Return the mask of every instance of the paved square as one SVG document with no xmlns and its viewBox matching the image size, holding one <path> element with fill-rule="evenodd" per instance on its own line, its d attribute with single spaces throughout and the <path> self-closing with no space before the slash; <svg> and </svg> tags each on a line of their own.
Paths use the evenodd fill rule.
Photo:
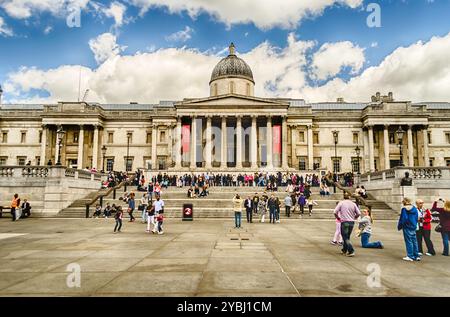
<svg viewBox="0 0 450 317">
<path fill-rule="evenodd" d="M 432 238 L 439 256 L 424 257 L 422 262 L 410 264 L 401 260 L 405 253 L 402 235 L 396 229 L 396 221 L 377 221 L 374 225 L 374 239 L 382 240 L 386 248 L 382 250 L 361 249 L 359 240 L 352 238 L 356 250 L 356 257 L 348 258 L 340 255 L 340 248 L 329 244 L 335 225 L 334 221 L 326 220 L 293 219 L 283 220 L 280 224 L 258 223 L 248 224 L 244 222 L 241 230 L 234 229 L 232 219 L 206 219 L 183 222 L 178 219 L 168 219 L 165 224 L 165 235 L 145 234 L 145 224 L 124 222 L 123 233 L 113 234 L 114 219 L 29 219 L 12 222 L 8 219 L 0 219 L 0 296 L 152 296 L 156 294 L 164 296 L 450 296 L 450 259 L 440 255 L 442 248 L 441 237 L 433 231 Z M 66 282 L 70 273 L 66 267 L 73 262 L 81 266 L 81 288 L 69 288 Z M 368 265 L 372 263 L 378 264 L 381 270 L 381 287 L 371 288 L 367 284 L 369 274 Z"/>
</svg>

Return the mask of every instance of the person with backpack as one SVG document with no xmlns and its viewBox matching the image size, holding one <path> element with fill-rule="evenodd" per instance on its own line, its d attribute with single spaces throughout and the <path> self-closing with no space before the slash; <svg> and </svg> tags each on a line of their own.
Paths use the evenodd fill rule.
<svg viewBox="0 0 450 317">
<path fill-rule="evenodd" d="M 411 204 L 411 200 L 409 198 L 405 197 L 402 202 L 403 205 L 397 227 L 399 231 L 402 230 L 406 249 L 407 256 L 403 258 L 403 260 L 412 262 L 413 261 L 420 261 L 421 259 L 419 255 L 416 231 L 418 223 L 418 211 L 416 207 Z"/>
<path fill-rule="evenodd" d="M 114 229 L 114 233 L 119 232 L 121 232 L 122 225 L 123 213 L 122 208 L 120 205 L 117 209 L 117 211 L 114 217 L 116 222 L 115 225 Z"/>
<path fill-rule="evenodd" d="M 20 220 L 20 210 L 19 212 L 20 206 L 20 199 L 18 193 L 14 194 L 14 195 L 10 205 L 11 209 L 12 221 L 17 221 L 19 218 Z"/>
</svg>

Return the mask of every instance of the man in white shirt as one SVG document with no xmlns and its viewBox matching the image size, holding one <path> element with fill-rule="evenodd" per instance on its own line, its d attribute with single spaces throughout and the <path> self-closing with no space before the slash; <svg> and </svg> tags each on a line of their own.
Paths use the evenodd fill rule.
<svg viewBox="0 0 450 317">
<path fill-rule="evenodd" d="M 153 203 L 153 206 L 152 211 L 149 216 L 148 229 L 149 232 L 150 228 L 150 223 L 154 224 L 153 225 L 153 229 L 152 232 L 155 233 L 157 232 L 157 227 L 156 218 L 161 212 L 161 214 L 164 213 L 164 201 L 160 198 L 159 194 L 157 197 L 156 195 L 156 199 Z"/>
</svg>

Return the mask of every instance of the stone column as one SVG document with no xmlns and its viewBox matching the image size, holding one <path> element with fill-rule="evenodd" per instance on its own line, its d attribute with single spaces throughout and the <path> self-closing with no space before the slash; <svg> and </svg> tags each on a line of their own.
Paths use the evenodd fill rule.
<svg viewBox="0 0 450 317">
<path fill-rule="evenodd" d="M 242 116 L 239 115 L 237 116 L 236 127 L 236 168 L 242 168 Z"/>
<path fill-rule="evenodd" d="M 78 169 L 82 169 L 84 168 L 83 164 L 83 160 L 84 152 L 83 154 L 84 148 L 84 127 L 85 126 L 81 125 L 80 126 L 78 141 L 78 148 L 77 167 Z"/>
<path fill-rule="evenodd" d="M 429 167 L 430 165 L 429 150 L 428 143 L 429 145 L 428 134 L 428 130 L 427 126 L 425 126 L 422 131 L 423 133 L 423 143 L 424 161 L 425 161 L 424 164 L 425 167 Z"/>
<path fill-rule="evenodd" d="M 363 161 L 363 165 L 362 172 L 369 172 L 370 170 L 368 158 L 369 156 L 369 144 L 368 131 L 367 131 L 363 129 L 363 158 L 362 156 Z"/>
<path fill-rule="evenodd" d="M 389 134 L 389 129 L 388 131 L 389 125 L 385 125 L 384 128 L 384 157 L 385 169 L 390 169 L 390 151 Z"/>
<path fill-rule="evenodd" d="M 42 125 L 42 131 L 41 144 L 40 163 L 41 166 L 45 166 L 47 164 L 46 157 L 46 152 L 47 134 L 47 127 L 46 125 Z"/>
<path fill-rule="evenodd" d="M 56 136 L 56 140 L 55 153 L 55 157 L 54 164 L 57 164 L 58 161 L 59 147 L 60 149 L 58 137 L 57 133 L 58 132 L 55 132 Z M 59 131 L 57 130 L 61 127 L 60 126 L 56 126 L 56 131 Z M 61 165 L 62 163 L 62 158 L 61 160 Z"/>
<path fill-rule="evenodd" d="M 94 129 L 93 146 L 93 160 L 92 167 L 97 169 L 98 162 L 98 158 L 99 140 L 99 127 L 98 125 L 94 125 Z"/>
<path fill-rule="evenodd" d="M 173 161 L 173 152 L 174 146 L 173 142 L 174 128 L 176 128 L 176 125 L 171 124 L 167 124 L 169 125 L 166 125 L 168 130 L 168 143 L 167 141 L 168 147 L 168 166 L 165 168 L 169 167 L 172 167 Z"/>
<path fill-rule="evenodd" d="M 227 117 L 225 116 L 222 117 L 221 126 L 221 163 L 220 168 L 223 169 L 227 168 L 227 127 L 226 123 Z"/>
<path fill-rule="evenodd" d="M 181 162 L 182 162 L 181 152 L 182 150 L 182 132 L 181 121 L 181 117 L 177 117 L 177 122 L 175 136 L 175 152 L 176 150 L 175 157 L 176 161 L 175 164 L 175 168 L 179 170 L 182 166 Z"/>
<path fill-rule="evenodd" d="M 196 168 L 196 131 L 197 127 L 196 122 L 196 116 L 192 116 L 191 119 L 191 140 L 190 159 L 190 167 L 192 168 Z"/>
<path fill-rule="evenodd" d="M 291 156 L 292 162 L 291 167 L 297 170 L 298 168 L 298 163 L 296 153 L 297 135 L 297 126 L 293 125 L 291 125 Z"/>
<path fill-rule="evenodd" d="M 313 146 L 314 141 L 313 138 L 313 129 L 312 125 L 308 125 L 307 128 L 307 134 L 308 152 L 308 169 L 313 171 L 314 167 Z"/>
<path fill-rule="evenodd" d="M 151 160 L 152 170 L 156 170 L 157 168 L 157 134 L 158 132 L 157 125 L 158 124 L 154 123 L 152 125 L 152 134 L 151 153 Z"/>
<path fill-rule="evenodd" d="M 250 150 L 251 162 L 251 167 L 252 169 L 256 169 L 258 168 L 257 159 L 257 154 L 258 150 L 257 143 L 257 116 L 255 115 L 253 116 L 252 117 L 251 136 L 251 146 Z"/>
<path fill-rule="evenodd" d="M 206 120 L 206 132 L 205 157 L 206 162 L 205 164 L 205 168 L 210 169 L 212 168 L 212 121 L 212 117 L 207 115 Z"/>
<path fill-rule="evenodd" d="M 267 119 L 267 144 L 267 168 L 273 168 L 273 145 L 272 126 L 272 116 L 268 116 Z"/>
<path fill-rule="evenodd" d="M 375 171 L 374 152 L 374 141 L 373 126 L 368 126 L 369 152 L 369 168 L 371 172 L 373 172 Z"/>
<path fill-rule="evenodd" d="M 281 165 L 284 170 L 288 169 L 288 153 L 287 149 L 288 147 L 287 124 L 287 118 L 286 116 L 282 116 L 282 165 Z"/>
<path fill-rule="evenodd" d="M 407 135 L 408 141 L 407 139 L 408 145 L 408 159 L 409 167 L 414 167 L 414 158 L 413 145 L 412 126 L 413 125 L 408 125 Z"/>
</svg>

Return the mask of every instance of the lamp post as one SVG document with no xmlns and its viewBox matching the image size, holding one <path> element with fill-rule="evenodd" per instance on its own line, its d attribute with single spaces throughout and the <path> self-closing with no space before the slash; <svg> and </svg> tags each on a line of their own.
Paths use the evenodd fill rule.
<svg viewBox="0 0 450 317">
<path fill-rule="evenodd" d="M 102 155 L 102 171 L 105 172 L 105 157 L 107 149 L 105 145 L 103 145 L 101 149 Z"/>
<path fill-rule="evenodd" d="M 63 165 L 61 163 L 61 149 L 62 141 L 64 137 L 65 133 L 65 130 L 64 132 L 61 125 L 56 132 L 57 133 L 58 151 L 58 160 L 56 164 L 55 165 L 59 166 Z"/>
<path fill-rule="evenodd" d="M 337 158 L 337 150 L 338 138 L 339 132 L 335 130 L 336 131 L 332 131 L 334 140 L 335 150 L 335 155 L 333 163 L 333 178 L 334 182 L 333 185 L 334 193 L 336 193 L 337 172 L 337 166 L 336 162 Z"/>
<path fill-rule="evenodd" d="M 400 161 L 399 166 L 402 167 L 404 166 L 403 159 L 403 137 L 405 132 L 400 125 L 398 129 L 396 132 L 398 141 L 398 145 L 400 152 Z"/>
<path fill-rule="evenodd" d="M 129 150 L 131 135 L 130 131 L 128 134 L 127 132 L 127 153 L 125 165 L 125 172 L 128 172 L 127 168 L 128 166 L 129 154 Z"/>
<path fill-rule="evenodd" d="M 357 169 L 356 168 L 357 172 L 357 183 L 359 186 L 360 173 L 361 175 L 360 170 L 360 156 L 361 150 L 359 146 L 356 146 L 355 151 L 357 158 L 357 167 L 356 165 Z"/>
</svg>

